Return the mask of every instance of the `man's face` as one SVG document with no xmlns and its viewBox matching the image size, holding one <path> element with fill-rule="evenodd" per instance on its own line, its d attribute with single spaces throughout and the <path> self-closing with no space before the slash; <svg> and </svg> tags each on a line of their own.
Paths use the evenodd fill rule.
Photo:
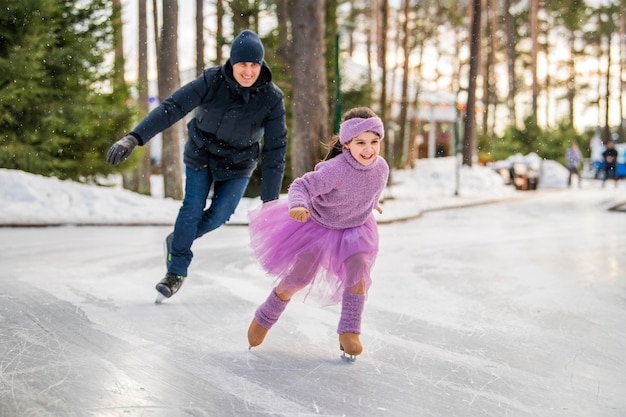
<svg viewBox="0 0 626 417">
<path fill-rule="evenodd" d="M 243 87 L 251 87 L 255 83 L 259 76 L 261 71 L 261 65 L 257 63 L 247 62 L 240 62 L 233 65 L 233 75 L 236 81 Z"/>
</svg>

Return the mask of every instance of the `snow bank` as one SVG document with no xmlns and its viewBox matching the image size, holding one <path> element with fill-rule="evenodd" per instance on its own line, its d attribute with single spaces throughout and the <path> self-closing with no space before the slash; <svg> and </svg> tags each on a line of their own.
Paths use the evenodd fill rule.
<svg viewBox="0 0 626 417">
<path fill-rule="evenodd" d="M 119 185 L 111 186 L 88 185 L 41 176 L 14 170 L 0 169 L 0 226 L 85 225 L 132 225 L 139 224 L 162 225 L 173 225 L 180 206 L 180 201 L 161 197 L 157 186 L 154 197 L 145 196 L 123 189 Z M 454 157 L 418 160 L 415 169 L 392 172 L 391 184 L 384 193 L 383 214 L 376 217 L 380 222 L 388 222 L 418 216 L 424 211 L 437 208 L 464 205 L 510 197 L 517 193 L 512 186 L 505 185 L 503 180 L 493 169 L 482 166 L 458 166 Z M 567 170 L 558 163 L 544 160 L 540 188 L 561 188 L 566 184 Z M 246 212 L 261 203 L 259 199 L 244 198 L 231 219 L 231 224 L 246 224 Z M 160 181 L 153 177 L 153 185 Z"/>
</svg>

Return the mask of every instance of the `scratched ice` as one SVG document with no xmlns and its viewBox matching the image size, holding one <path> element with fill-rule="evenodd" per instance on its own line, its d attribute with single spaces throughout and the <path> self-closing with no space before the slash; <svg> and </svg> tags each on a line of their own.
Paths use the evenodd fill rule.
<svg viewBox="0 0 626 417">
<path fill-rule="evenodd" d="M 625 187 L 601 189 L 590 184 L 588 188 L 535 193 L 486 205 L 431 212 L 411 221 L 380 225 L 380 251 L 363 320 L 364 352 L 354 364 L 340 360 L 336 331 L 339 309 L 292 302 L 262 345 L 249 351 L 245 332 L 257 305 L 267 296 L 272 284 L 249 254 L 246 226 L 225 227 L 194 243 L 195 257 L 187 283 L 175 297 L 158 306 L 154 304 L 154 285 L 164 272 L 160 246 L 170 227 L 105 227 L 1 228 L 0 233 L 0 417 L 11 416 L 303 416 L 445 416 L 616 417 L 626 415 L 626 279 L 625 212 L 606 210 L 623 199 Z"/>
</svg>

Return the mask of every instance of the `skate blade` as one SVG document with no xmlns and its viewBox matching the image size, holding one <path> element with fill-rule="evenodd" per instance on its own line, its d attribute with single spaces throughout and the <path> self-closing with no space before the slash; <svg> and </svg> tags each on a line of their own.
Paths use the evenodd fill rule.
<svg viewBox="0 0 626 417">
<path fill-rule="evenodd" d="M 342 352 L 341 359 L 347 362 L 352 363 L 356 361 L 356 357 L 355 355 L 347 354 L 344 352 Z"/>
<path fill-rule="evenodd" d="M 168 243 L 169 234 L 163 242 L 163 251 L 165 262 L 166 269 L 168 268 L 170 261 L 169 257 L 168 256 L 168 248 L 167 241 Z"/>
<path fill-rule="evenodd" d="M 155 304 L 161 304 L 162 302 L 165 298 L 165 296 L 159 292 L 157 292 L 157 296 L 155 302 Z"/>
</svg>

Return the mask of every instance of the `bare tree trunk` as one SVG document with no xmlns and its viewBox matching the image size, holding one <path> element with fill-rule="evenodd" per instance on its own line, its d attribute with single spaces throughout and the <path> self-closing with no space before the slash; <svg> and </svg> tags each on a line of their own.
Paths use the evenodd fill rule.
<svg viewBox="0 0 626 417">
<path fill-rule="evenodd" d="M 325 12 L 325 28 L 327 59 L 327 68 L 326 66 L 327 77 L 329 117 L 332 122 L 332 133 L 338 133 L 340 125 L 343 108 L 342 104 L 341 61 L 341 39 L 345 28 L 338 25 L 337 18 L 337 0 L 326 0 L 324 8 Z"/>
<path fill-rule="evenodd" d="M 387 52 L 387 57 L 390 68 L 388 68 L 388 74 L 391 78 L 388 82 L 389 88 L 387 91 L 387 101 L 391 110 L 400 99 L 395 96 L 400 92 L 394 87 L 397 85 L 397 81 L 399 64 L 399 59 L 401 40 L 401 30 L 395 30 L 395 39 L 391 42 L 395 47 Z M 401 24 L 399 20 L 400 13 L 392 7 L 388 7 L 388 11 L 387 20 L 394 20 L 389 27 L 401 28 Z M 394 135 L 394 146 L 390 155 L 393 162 L 396 158 L 395 151 L 395 146 L 401 139 L 396 137 L 397 132 L 397 128 L 393 133 Z M 395 111 L 388 115 L 390 120 L 394 120 Z"/>
<path fill-rule="evenodd" d="M 138 0 L 138 73 L 137 77 L 138 81 L 138 90 L 139 106 L 143 116 L 149 112 L 150 108 L 149 102 L 148 79 L 148 43 L 147 39 L 148 35 L 147 14 L 147 0 Z"/>
<path fill-rule="evenodd" d="M 158 65 L 159 56 L 158 52 L 160 49 L 160 38 L 159 29 L 160 25 L 158 11 L 158 0 L 152 0 L 153 21 L 153 25 L 154 37 L 157 54 L 156 58 L 157 62 L 157 69 Z"/>
<path fill-rule="evenodd" d="M 372 85 L 372 76 L 373 68 L 372 64 L 373 60 L 373 54 L 372 50 L 374 41 L 372 39 L 375 35 L 375 31 L 376 25 L 372 25 L 367 29 L 366 36 L 367 72 L 367 85 Z M 366 16 L 370 22 L 375 21 L 374 17 L 375 15 L 372 9 L 373 8 L 372 1 L 367 7 L 367 12 Z"/>
<path fill-rule="evenodd" d="M 196 0 L 196 75 L 200 75 L 203 71 L 205 66 L 204 57 L 204 45 L 205 47 L 204 38 L 204 0 Z"/>
<path fill-rule="evenodd" d="M 515 65 L 516 55 L 513 31 L 513 24 L 510 10 L 511 6 L 511 0 L 504 0 L 505 5 L 504 8 L 504 18 L 506 37 L 507 64 L 508 70 L 508 84 L 507 107 L 510 113 L 509 123 L 513 126 L 517 125 L 517 120 L 515 103 L 516 89 L 517 91 L 515 76 Z"/>
<path fill-rule="evenodd" d="M 216 0 L 216 62 L 220 65 L 223 61 L 223 52 L 222 50 L 225 43 L 223 23 L 225 11 L 223 0 Z"/>
<path fill-rule="evenodd" d="M 388 27 L 389 7 L 388 0 L 380 0 L 378 17 L 379 21 L 378 27 L 379 29 L 377 54 L 379 65 L 381 69 L 381 92 L 378 113 L 386 127 L 386 137 L 381 148 L 381 154 L 387 161 L 391 167 L 393 159 L 393 152 L 394 132 L 388 128 L 388 122 L 389 114 L 388 110 L 387 83 L 387 41 Z M 388 178 L 388 184 L 393 184 L 393 170 L 390 170 Z"/>
<path fill-rule="evenodd" d="M 258 0 L 232 0 L 228 2 L 232 11 L 233 27 L 233 31 L 235 35 L 245 29 L 250 29 L 258 32 L 259 15 L 260 7 Z"/>
<path fill-rule="evenodd" d="M 407 158 L 408 160 L 407 167 L 412 169 L 416 166 L 416 161 L 419 157 L 416 141 L 416 137 L 419 133 L 419 114 L 420 92 L 418 86 L 413 102 L 413 107 L 415 110 L 415 116 L 412 120 L 410 126 L 408 152 Z M 424 48 L 423 37 L 420 37 L 417 47 L 419 52 L 418 61 L 419 63 L 416 69 L 417 74 L 415 78 L 419 80 L 423 79 L 422 75 Z"/>
<path fill-rule="evenodd" d="M 488 3 L 484 0 L 481 7 L 482 11 L 485 24 L 481 28 L 481 39 L 485 39 L 485 47 L 481 49 L 481 54 L 479 70 L 482 81 L 482 92 L 483 110 L 481 114 L 481 129 L 484 133 L 488 131 L 488 121 L 491 116 L 492 104 L 489 89 L 492 82 L 490 67 L 491 67 L 491 49 L 493 46 L 491 40 L 488 36 L 488 32 L 490 28 L 490 17 Z"/>
<path fill-rule="evenodd" d="M 178 36 L 177 30 L 178 26 L 178 6 L 177 1 L 163 0 L 163 22 L 161 32 L 160 47 L 158 51 L 158 77 L 159 95 L 161 103 L 179 87 L 178 52 L 177 44 Z M 183 195 L 182 182 L 182 175 L 180 126 L 178 123 L 161 133 L 163 137 L 162 146 L 162 169 L 164 181 L 164 196 L 176 199 L 182 199 Z"/>
<path fill-rule="evenodd" d="M 127 88 L 124 76 L 124 66 L 125 64 L 123 42 L 123 36 L 121 14 L 122 5 L 120 0 L 113 0 L 112 5 L 114 12 L 114 58 L 115 78 L 113 81 L 113 88 L 121 92 Z M 123 187 L 132 191 L 146 193 L 144 189 L 141 185 L 145 182 L 143 179 L 142 167 L 141 164 L 139 166 L 122 174 Z M 142 149 L 141 151 L 145 156 L 145 149 Z M 150 192 L 148 187 L 147 193 Z"/>
<path fill-rule="evenodd" d="M 114 70 L 113 89 L 117 91 L 124 88 L 124 56 L 123 37 L 121 13 L 121 0 L 113 0 L 112 3 L 114 22 L 113 42 L 114 50 Z M 136 169 L 129 171 L 122 172 L 122 184 L 123 188 L 134 191 L 137 191 Z"/>
<path fill-rule="evenodd" d="M 325 35 L 324 3 L 317 0 L 289 0 L 288 5 L 289 15 L 292 26 L 291 64 L 293 85 L 292 93 L 293 113 L 293 123 L 291 149 L 292 168 L 294 176 L 300 176 L 311 170 L 318 161 L 321 154 L 320 142 L 328 137 L 328 119 L 327 86 L 325 64 Z"/>
<path fill-rule="evenodd" d="M 607 36 L 607 60 L 605 90 L 605 113 L 604 128 L 605 134 L 604 136 L 607 140 L 611 138 L 610 119 L 609 117 L 610 113 L 610 80 L 612 60 L 611 58 L 612 52 L 611 32 Z"/>
<path fill-rule="evenodd" d="M 545 108 L 545 127 L 549 130 L 551 127 L 551 119 L 550 112 L 551 108 L 550 104 L 551 100 L 552 84 L 551 71 L 546 71 L 544 80 L 541 91 L 545 98 L 546 105 Z M 543 52 L 545 59 L 547 68 L 550 68 L 551 55 L 550 52 L 550 45 L 546 43 L 543 47 Z M 550 39 L 549 29 L 547 26 L 544 33 L 542 34 L 545 39 Z"/>
<path fill-rule="evenodd" d="M 478 71 L 480 54 L 481 14 L 481 0 L 473 0 L 473 6 L 471 30 L 470 55 L 470 63 L 468 87 L 468 95 L 466 111 L 464 118 L 464 133 L 462 155 L 463 153 L 463 165 L 472 166 L 473 160 L 473 154 L 475 147 L 476 140 L 475 135 L 475 112 L 477 76 Z"/>
<path fill-rule="evenodd" d="M 149 112 L 148 69 L 147 18 L 147 0 L 138 0 L 138 73 L 137 77 L 139 106 L 142 117 Z M 151 194 L 151 185 L 150 181 L 151 171 L 150 141 L 143 146 L 143 154 L 138 173 L 138 179 L 137 184 L 139 193 L 149 195 Z"/>
<path fill-rule="evenodd" d="M 530 0 L 530 18 L 531 40 L 531 60 L 530 67 L 532 78 L 532 103 L 531 118 L 535 125 L 537 125 L 538 97 L 539 90 L 537 69 L 538 49 L 539 49 L 538 42 L 538 18 L 539 0 Z"/>
<path fill-rule="evenodd" d="M 602 91 L 602 82 L 598 81 L 596 85 L 597 105 L 597 119 L 596 123 L 598 127 L 602 127 L 602 111 L 601 107 L 602 99 L 601 101 Z M 602 39 L 600 36 L 597 40 L 597 55 L 600 59 L 597 59 L 596 76 L 598 80 L 602 79 L 602 56 L 603 52 L 602 43 Z M 607 138 L 604 136 L 605 132 L 603 129 L 601 133 L 603 142 L 605 142 Z"/>
<path fill-rule="evenodd" d="M 620 47 L 619 80 L 620 84 L 619 95 L 619 128 L 618 132 L 620 141 L 626 140 L 626 115 L 624 107 L 624 90 L 626 90 L 626 13 L 622 12 L 620 16 L 619 33 Z M 626 0 L 622 0 L 622 10 L 626 10 Z"/>
<path fill-rule="evenodd" d="M 289 61 L 290 44 L 288 35 L 290 32 L 289 11 L 287 3 L 287 0 L 278 0 L 276 7 L 276 15 L 278 23 L 278 28 L 280 43 L 276 51 L 276 56 L 287 62 Z"/>
<path fill-rule="evenodd" d="M 124 69 L 124 59 L 123 36 L 121 14 L 122 5 L 121 4 L 121 0 L 113 0 L 112 3 L 115 19 L 114 24 L 115 29 L 113 33 L 114 51 L 114 70 L 115 78 L 113 81 L 113 87 L 116 89 L 120 89 L 125 88 Z"/>
<path fill-rule="evenodd" d="M 491 42 L 489 66 L 489 81 L 488 96 L 492 106 L 492 111 L 491 124 L 486 127 L 485 131 L 492 135 L 495 129 L 497 110 L 499 102 L 497 93 L 495 68 L 498 66 L 497 56 L 498 58 L 499 45 L 497 33 L 499 28 L 498 25 L 498 0 L 491 0 Z"/>
<path fill-rule="evenodd" d="M 379 65 L 381 69 L 381 93 L 379 103 L 379 115 L 386 125 L 388 119 L 387 90 L 387 32 L 389 8 L 388 4 L 388 0 L 379 0 L 380 4 L 378 16 L 379 18 L 379 29 L 377 54 Z M 387 140 L 383 141 L 385 145 L 381 151 L 387 159 L 392 153 L 392 141 L 388 136 Z"/>
<path fill-rule="evenodd" d="M 149 102 L 148 79 L 148 39 L 147 8 L 147 0 L 138 0 L 138 72 L 137 77 L 139 106 L 143 116 L 149 112 L 150 108 Z"/>
<path fill-rule="evenodd" d="M 570 126 L 574 126 L 574 104 L 576 92 L 575 84 L 576 74 L 575 59 L 576 53 L 575 40 L 575 36 L 574 32 L 570 32 L 570 41 L 569 43 L 570 47 L 569 58 L 567 63 L 569 76 L 567 87 L 568 115 L 569 122 Z"/>
<path fill-rule="evenodd" d="M 396 156 L 395 166 L 398 168 L 404 167 L 407 162 L 407 156 L 404 151 L 406 144 L 408 147 L 408 112 L 410 104 L 408 97 L 408 88 L 411 50 L 410 45 L 410 13 L 411 9 L 409 0 L 404 0 L 404 7 L 403 12 L 404 18 L 402 28 L 403 70 L 403 75 L 401 88 L 400 111 L 398 123 L 399 123 L 399 131 L 397 139 L 394 145 L 394 153 Z"/>
</svg>

